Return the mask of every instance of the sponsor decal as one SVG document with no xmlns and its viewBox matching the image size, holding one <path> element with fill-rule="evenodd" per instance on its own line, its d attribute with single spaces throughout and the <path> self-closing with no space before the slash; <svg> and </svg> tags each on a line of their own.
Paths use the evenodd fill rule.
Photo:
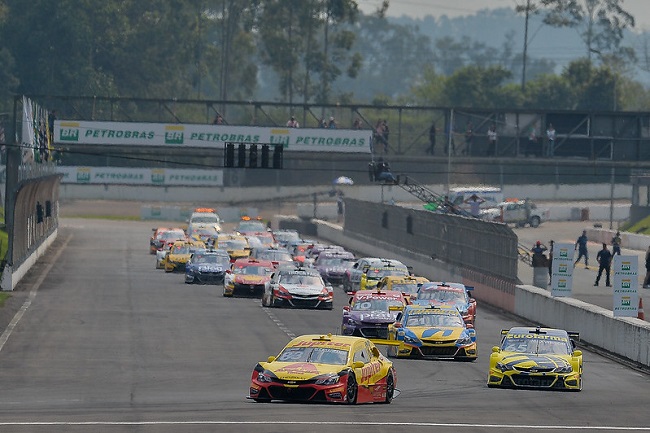
<svg viewBox="0 0 650 433">
<path fill-rule="evenodd" d="M 377 362 L 373 362 L 368 365 L 364 366 L 362 369 L 362 377 L 361 381 L 364 382 L 368 380 L 373 376 L 381 371 L 381 365 Z"/>
<path fill-rule="evenodd" d="M 157 184 L 164 184 L 165 182 L 165 170 L 163 169 L 152 169 L 151 172 L 151 179 L 152 183 Z"/>
<path fill-rule="evenodd" d="M 561 341 L 567 341 L 567 339 L 559 336 L 550 335 L 530 334 L 509 334 L 505 338 L 524 339 L 546 340 Z"/>
<path fill-rule="evenodd" d="M 91 179 L 91 172 L 90 168 L 84 167 L 79 167 L 77 170 L 77 183 L 89 183 Z"/>
<path fill-rule="evenodd" d="M 350 348 L 350 343 L 337 342 L 325 340 L 314 340 L 312 341 L 300 341 L 297 343 L 292 345 L 291 347 L 321 347 L 328 346 L 333 347 Z"/>
<path fill-rule="evenodd" d="M 622 298 L 621 296 L 621 306 L 626 307 L 632 306 L 631 305 L 631 297 L 627 296 L 623 296 Z"/>
<path fill-rule="evenodd" d="M 127 139 L 148 140 L 152 140 L 155 136 L 154 131 L 140 130 L 105 129 L 95 129 L 89 128 L 85 131 L 84 138 Z"/>
<path fill-rule="evenodd" d="M 79 142 L 79 122 L 62 122 L 59 131 L 60 131 L 59 136 L 60 140 L 64 142 Z"/>
<path fill-rule="evenodd" d="M 309 363 L 295 363 L 285 366 L 275 372 L 277 373 L 300 374 L 318 374 L 319 372 L 317 368 L 313 364 Z"/>
<path fill-rule="evenodd" d="M 622 261 L 621 264 L 621 271 L 630 271 L 631 269 L 631 262 L 627 261 Z"/>
<path fill-rule="evenodd" d="M 184 142 L 184 127 L 181 125 L 166 125 L 165 128 L 165 144 L 172 145 L 182 145 Z"/>
</svg>

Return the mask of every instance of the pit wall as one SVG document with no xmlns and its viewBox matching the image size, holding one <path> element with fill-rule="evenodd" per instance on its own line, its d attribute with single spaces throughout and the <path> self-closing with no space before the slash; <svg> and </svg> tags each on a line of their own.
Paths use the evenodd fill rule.
<svg viewBox="0 0 650 433">
<path fill-rule="evenodd" d="M 650 323 L 634 318 L 614 318 L 612 311 L 571 298 L 555 298 L 546 290 L 527 285 L 515 285 L 494 277 L 487 277 L 473 271 L 449 265 L 437 260 L 389 245 L 383 245 L 381 241 L 360 237 L 355 234 L 344 233 L 340 226 L 320 220 L 311 220 L 318 237 L 361 254 L 372 256 L 384 256 L 398 259 L 412 267 L 413 273 L 435 280 L 461 281 L 465 284 L 475 286 L 473 296 L 482 303 L 486 303 L 523 318 L 532 323 L 579 332 L 581 340 L 589 344 L 643 366 L 650 367 Z M 282 221 L 273 221 L 276 228 L 282 226 Z"/>
</svg>

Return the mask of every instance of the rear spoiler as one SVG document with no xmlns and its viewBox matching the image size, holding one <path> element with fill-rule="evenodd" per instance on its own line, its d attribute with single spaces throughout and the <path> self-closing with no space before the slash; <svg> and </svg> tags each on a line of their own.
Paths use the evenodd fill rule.
<svg viewBox="0 0 650 433">
<path fill-rule="evenodd" d="M 567 333 L 569 337 L 570 338 L 577 341 L 581 341 L 580 340 L 579 332 L 567 331 Z"/>
<path fill-rule="evenodd" d="M 466 284 L 465 289 L 468 291 L 472 291 L 476 288 L 473 286 L 467 286 Z"/>
<path fill-rule="evenodd" d="M 376 345 L 389 346 L 400 346 L 403 342 L 399 340 L 394 340 L 380 339 L 370 338 L 369 340 Z"/>
</svg>

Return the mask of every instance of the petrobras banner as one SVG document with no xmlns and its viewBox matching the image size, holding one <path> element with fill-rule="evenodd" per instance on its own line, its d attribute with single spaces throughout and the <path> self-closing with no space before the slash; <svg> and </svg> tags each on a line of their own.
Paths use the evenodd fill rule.
<svg viewBox="0 0 650 433">
<path fill-rule="evenodd" d="M 239 142 L 275 145 L 280 144 L 284 146 L 284 151 L 305 151 L 328 152 L 371 153 L 371 143 L 372 131 L 367 130 L 293 128 L 279 128 L 218 125 L 111 122 L 76 121 L 56 120 L 54 127 L 56 144 L 143 146 L 192 147 L 199 148 L 222 148 L 226 142 Z"/>
<path fill-rule="evenodd" d="M 572 293 L 572 283 L 574 248 L 574 244 L 566 243 L 555 243 L 553 246 L 553 257 L 551 271 L 551 293 L 553 297 L 570 297 Z"/>
<path fill-rule="evenodd" d="M 61 182 L 65 184 L 111 184 L 134 185 L 165 186 L 223 186 L 223 170 L 170 169 L 154 168 L 136 168 L 102 167 L 59 166 L 58 169 L 63 175 Z"/>
<path fill-rule="evenodd" d="M 612 268 L 613 274 L 613 313 L 614 317 L 637 317 L 639 300 L 638 293 L 638 256 L 630 256 L 614 255 Z"/>
</svg>

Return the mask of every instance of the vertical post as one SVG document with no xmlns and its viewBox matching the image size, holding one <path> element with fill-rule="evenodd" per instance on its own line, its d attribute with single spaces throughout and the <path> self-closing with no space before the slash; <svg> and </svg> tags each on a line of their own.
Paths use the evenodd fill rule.
<svg viewBox="0 0 650 433">
<path fill-rule="evenodd" d="M 612 230 L 613 228 L 613 223 L 614 205 L 614 201 L 615 179 L 615 167 L 613 166 L 611 167 L 610 184 L 610 220 L 609 229 Z"/>
<path fill-rule="evenodd" d="M 527 57 L 528 35 L 529 14 L 530 10 L 530 0 L 526 0 L 525 19 L 525 26 L 524 41 L 523 58 L 522 75 L 522 79 L 521 86 L 523 92 L 525 90 L 526 80 L 526 69 Z"/>
<path fill-rule="evenodd" d="M 16 130 L 18 119 L 18 103 L 20 96 L 16 96 L 14 99 L 12 124 L 6 137 L 8 145 L 7 150 L 6 184 L 5 205 L 5 222 L 8 235 L 7 265 L 13 265 L 14 233 L 15 219 L 14 221 L 15 213 L 16 190 L 18 183 L 18 174 L 21 161 L 21 148 L 16 141 Z"/>
<path fill-rule="evenodd" d="M 454 119 L 454 112 L 453 107 L 450 112 L 448 130 L 447 154 L 448 156 L 447 165 L 446 188 L 446 195 L 449 196 L 450 192 L 450 185 L 451 163 L 451 150 L 453 129 Z"/>
</svg>

